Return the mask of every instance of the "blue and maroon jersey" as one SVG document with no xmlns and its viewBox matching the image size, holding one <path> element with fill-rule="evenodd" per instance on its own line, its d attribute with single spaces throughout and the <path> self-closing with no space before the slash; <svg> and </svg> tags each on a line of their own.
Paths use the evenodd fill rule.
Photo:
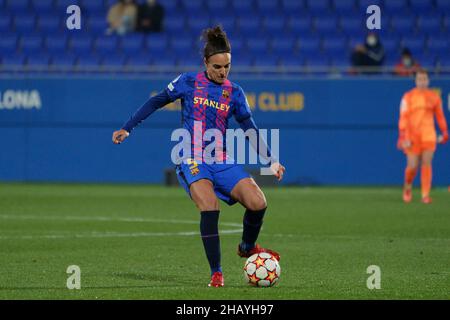
<svg viewBox="0 0 450 320">
<path fill-rule="evenodd" d="M 192 138 L 192 156 L 201 157 L 202 151 L 210 142 L 203 142 L 202 146 L 194 145 L 194 139 L 195 133 L 203 135 L 207 129 L 218 129 L 224 138 L 230 117 L 234 116 L 237 121 L 241 122 L 251 117 L 251 111 L 247 100 L 241 87 L 233 83 L 227 79 L 223 84 L 216 83 L 208 79 L 205 72 L 198 73 L 186 73 L 182 74 L 171 82 L 169 84 L 165 91 L 172 101 L 181 99 L 182 113 L 182 124 L 184 129 L 188 130 Z M 201 126 L 194 127 L 194 121 L 201 121 Z M 225 151 L 226 142 L 222 140 L 223 150 Z M 221 142 L 216 141 L 216 145 Z"/>
</svg>

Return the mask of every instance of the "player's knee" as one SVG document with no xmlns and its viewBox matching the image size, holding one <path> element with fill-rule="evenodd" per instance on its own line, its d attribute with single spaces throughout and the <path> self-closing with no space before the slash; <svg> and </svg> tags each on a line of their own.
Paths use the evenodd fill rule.
<svg viewBox="0 0 450 320">
<path fill-rule="evenodd" d="M 263 194 L 258 196 L 254 197 L 246 204 L 246 208 L 249 210 L 254 211 L 259 211 L 265 209 L 267 206 L 267 202 Z"/>
<path fill-rule="evenodd" d="M 219 203 L 216 197 L 206 197 L 202 199 L 201 199 L 195 203 L 200 211 L 212 211 L 219 210 Z"/>
</svg>

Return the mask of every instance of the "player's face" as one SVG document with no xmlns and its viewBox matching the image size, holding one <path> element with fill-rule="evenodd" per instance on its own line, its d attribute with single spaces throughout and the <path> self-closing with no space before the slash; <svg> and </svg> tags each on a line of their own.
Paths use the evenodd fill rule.
<svg viewBox="0 0 450 320">
<path fill-rule="evenodd" d="M 231 53 L 219 53 L 221 54 L 216 54 L 210 57 L 204 61 L 207 73 L 209 78 L 214 81 L 221 84 L 224 83 L 228 76 L 230 70 L 231 64 Z"/>
<path fill-rule="evenodd" d="M 427 74 L 425 73 L 418 73 L 415 80 L 417 88 L 421 89 L 425 89 L 428 88 L 429 84 L 429 79 Z"/>
</svg>

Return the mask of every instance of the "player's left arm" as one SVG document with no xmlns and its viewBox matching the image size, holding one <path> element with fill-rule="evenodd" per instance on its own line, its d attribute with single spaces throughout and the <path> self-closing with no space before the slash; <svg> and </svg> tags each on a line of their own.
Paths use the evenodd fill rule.
<svg viewBox="0 0 450 320">
<path fill-rule="evenodd" d="M 442 103 L 442 101 L 440 97 L 438 97 L 438 102 L 435 109 L 435 113 L 439 128 L 442 134 L 443 135 L 439 136 L 438 142 L 443 144 L 447 142 L 449 139 L 448 128 L 447 124 L 443 110 Z"/>
<path fill-rule="evenodd" d="M 272 153 L 267 143 L 259 134 L 259 130 L 253 118 L 248 102 L 242 89 L 239 89 L 237 100 L 237 104 L 234 112 L 234 116 L 236 120 L 244 131 L 251 129 L 253 129 L 256 135 L 256 139 L 249 139 L 252 146 L 257 152 L 258 154 L 271 163 L 271 169 L 274 174 L 279 181 L 282 179 L 285 172 L 285 168 L 279 161 Z"/>
</svg>

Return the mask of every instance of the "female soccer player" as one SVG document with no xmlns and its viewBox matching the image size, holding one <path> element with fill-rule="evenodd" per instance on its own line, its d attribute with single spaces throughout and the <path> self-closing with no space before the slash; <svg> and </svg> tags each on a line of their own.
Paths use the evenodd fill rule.
<svg viewBox="0 0 450 320">
<path fill-rule="evenodd" d="M 407 160 L 407 166 L 405 172 L 403 195 L 403 201 L 407 203 L 411 202 L 412 198 L 412 187 L 413 181 L 417 173 L 419 162 L 421 162 L 421 184 L 422 202 L 428 204 L 432 202 L 430 195 L 432 180 L 432 161 L 434 153 L 436 149 L 436 142 L 444 144 L 449 140 L 447 124 L 442 107 L 442 101 L 439 95 L 434 91 L 428 88 L 429 84 L 429 78 L 426 70 L 421 69 L 416 73 L 415 82 L 417 87 L 405 93 L 401 101 L 399 125 L 399 131 L 398 148 L 402 150 L 406 154 Z M 435 129 L 434 117 L 435 115 L 442 134 L 438 138 Z"/>
<path fill-rule="evenodd" d="M 231 65 L 231 46 L 224 31 L 220 27 L 204 30 L 203 37 L 206 43 L 203 50 L 205 71 L 197 73 L 184 73 L 171 82 L 166 89 L 148 100 L 124 125 L 120 130 L 114 132 L 111 140 L 118 145 L 128 137 L 132 129 L 156 110 L 177 99 L 181 99 L 183 127 L 188 130 L 193 138 L 196 130 L 201 134 L 210 129 L 217 129 L 224 133 L 228 126 L 228 119 L 233 115 L 244 131 L 251 128 L 258 132 L 243 90 L 238 86 L 227 79 Z M 247 257 L 258 252 L 268 252 L 280 259 L 279 253 L 260 247 L 256 242 L 262 224 L 267 205 L 265 197 L 262 191 L 241 165 L 228 162 L 207 164 L 206 161 L 198 161 L 198 155 L 202 159 L 206 143 L 199 144 L 192 140 L 192 153 L 196 157 L 185 159 L 175 167 L 179 181 L 200 211 L 200 232 L 206 254 L 211 270 L 211 280 L 208 286 L 219 287 L 224 285 L 221 264 L 220 244 L 218 228 L 219 212 L 218 197 L 230 205 L 238 202 L 246 208 L 243 220 L 243 230 L 242 241 L 238 246 L 238 256 Z M 271 168 L 278 180 L 282 179 L 285 169 L 278 161 L 272 159 Z M 267 155 L 271 158 L 270 151 L 265 144 L 258 149 L 269 151 Z"/>
</svg>

